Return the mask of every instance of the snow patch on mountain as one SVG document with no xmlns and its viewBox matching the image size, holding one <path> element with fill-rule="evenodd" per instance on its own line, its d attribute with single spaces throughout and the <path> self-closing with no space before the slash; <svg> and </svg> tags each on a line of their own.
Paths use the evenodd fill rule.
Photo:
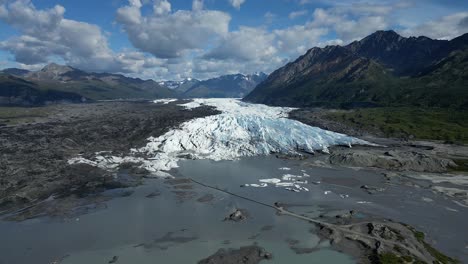
<svg viewBox="0 0 468 264">
<path fill-rule="evenodd" d="M 191 109 L 205 105 L 214 107 L 222 113 L 217 115 L 194 119 L 184 123 L 177 129 L 172 130 L 161 136 L 149 138 L 147 145 L 142 148 L 130 150 L 133 155 L 126 157 L 110 157 L 103 154 L 98 155 L 92 160 L 85 161 L 81 156 L 68 162 L 73 163 L 85 162 L 104 168 L 114 168 L 125 162 L 141 163 L 141 167 L 158 174 L 163 171 L 167 171 L 177 167 L 177 161 L 182 158 L 222 160 L 232 160 L 247 156 L 267 155 L 273 153 L 295 154 L 303 151 L 311 153 L 318 150 L 327 152 L 329 146 L 337 145 L 370 144 L 369 142 L 345 135 L 309 126 L 297 121 L 286 118 L 293 108 L 279 107 L 271 107 L 266 105 L 245 103 L 237 99 L 196 99 L 191 102 L 181 105 L 188 109 Z"/>
</svg>

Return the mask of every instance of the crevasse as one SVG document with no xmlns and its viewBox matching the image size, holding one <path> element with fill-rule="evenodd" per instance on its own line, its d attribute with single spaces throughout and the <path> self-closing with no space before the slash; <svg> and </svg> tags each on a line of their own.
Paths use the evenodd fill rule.
<svg viewBox="0 0 468 264">
<path fill-rule="evenodd" d="M 140 158 L 130 157 L 111 157 L 103 155 L 98 155 L 92 160 L 85 160 L 81 158 L 75 158 L 69 163 L 83 162 L 105 168 L 113 168 L 123 162 L 139 162 L 142 167 L 158 175 L 167 175 L 161 172 L 177 167 L 177 161 L 184 156 L 196 159 L 231 160 L 246 156 L 266 155 L 272 153 L 280 153 L 291 154 L 303 151 L 308 152 L 313 152 L 317 150 L 327 151 L 329 146 L 338 145 L 370 144 L 364 140 L 306 125 L 300 122 L 286 118 L 288 114 L 293 108 L 273 107 L 264 105 L 244 103 L 236 99 L 194 99 L 194 101 L 181 105 L 189 109 L 195 108 L 204 105 L 213 106 L 223 113 L 217 115 L 194 119 L 184 123 L 177 129 L 172 130 L 163 135 L 156 138 L 148 138 L 149 142 L 145 147 L 131 150 L 134 155 L 138 154 Z M 144 154 L 145 158 L 140 157 Z"/>
</svg>

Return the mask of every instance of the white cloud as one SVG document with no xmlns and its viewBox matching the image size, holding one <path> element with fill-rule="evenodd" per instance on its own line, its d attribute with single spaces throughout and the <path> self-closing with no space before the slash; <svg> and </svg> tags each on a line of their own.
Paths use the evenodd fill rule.
<svg viewBox="0 0 468 264">
<path fill-rule="evenodd" d="M 18 61 L 32 64 L 47 61 L 48 56 L 54 55 L 58 55 L 70 60 L 75 60 L 79 57 L 92 61 L 111 58 L 112 51 L 109 48 L 105 37 L 99 27 L 87 23 L 70 20 L 64 18 L 65 8 L 58 5 L 50 9 L 44 10 L 37 10 L 30 1 L 16 1 L 4 7 L 4 12 L 1 13 L 0 19 L 14 27 L 25 35 L 18 37 L 14 37 L 4 41 L 0 44 L 15 55 Z"/>
<path fill-rule="evenodd" d="M 313 21 L 311 22 L 311 26 L 316 27 L 326 27 L 334 30 L 339 38 L 346 42 L 348 42 L 362 38 L 378 30 L 387 29 L 390 25 L 386 16 L 377 15 L 366 15 L 355 18 L 349 14 L 352 13 L 343 13 L 342 8 L 336 9 L 326 9 L 318 8 L 314 10 L 313 17 Z"/>
<path fill-rule="evenodd" d="M 316 9 L 301 10 L 312 6 L 296 6 L 299 10 L 291 13 L 284 18 L 270 12 L 259 18 L 261 26 L 240 26 L 233 31 L 229 31 L 231 16 L 225 12 L 206 9 L 202 0 L 184 1 L 190 10 L 175 10 L 170 0 L 130 0 L 116 11 L 116 21 L 133 46 L 120 51 L 112 50 L 108 42 L 108 36 L 99 26 L 65 18 L 65 7 L 58 5 L 48 9 L 36 9 L 30 0 L 0 0 L 0 20 L 18 30 L 18 35 L 0 41 L 0 49 L 11 52 L 21 67 L 36 69 L 53 60 L 89 71 L 103 71 L 124 73 L 137 77 L 160 79 L 179 79 L 189 77 L 204 79 L 231 73 L 250 73 L 256 71 L 270 72 L 292 60 L 314 46 L 343 45 L 381 29 L 404 28 L 398 31 L 404 35 L 425 35 L 435 38 L 452 38 L 468 31 L 468 12 L 461 12 L 423 23 L 414 20 L 405 25 L 398 11 L 410 7 L 406 2 L 400 2 L 369 0 L 319 0 L 325 7 Z M 279 22 L 304 16 L 310 14 L 310 19 L 307 23 L 293 25 L 283 28 L 276 28 Z M 239 10 L 246 0 L 229 0 L 229 4 Z M 318 2 L 307 0 L 288 0 L 294 3 L 304 5 Z"/>
<path fill-rule="evenodd" d="M 314 28 L 309 25 L 299 25 L 279 30 L 269 31 L 263 28 L 243 27 L 236 31 L 231 32 L 222 39 L 215 48 L 209 51 L 202 57 L 205 68 L 214 69 L 221 67 L 233 69 L 252 69 L 252 71 L 261 71 L 269 72 L 281 66 L 290 59 L 294 59 L 318 43 L 321 36 L 325 35 L 328 31 L 324 28 Z"/>
<path fill-rule="evenodd" d="M 134 6 L 138 8 L 142 7 L 142 4 L 140 0 L 129 0 L 130 5 L 133 6 Z"/>
<path fill-rule="evenodd" d="M 205 57 L 208 58 L 212 58 L 220 60 L 229 59 L 233 59 L 241 61 L 254 61 L 267 59 L 274 55 L 277 51 L 274 45 L 274 35 L 268 33 L 265 29 L 248 27 L 242 27 L 237 31 L 231 32 L 219 43 L 217 47 L 210 51 Z"/>
<path fill-rule="evenodd" d="M 468 12 L 461 12 L 442 17 L 435 20 L 429 21 L 420 25 L 401 31 L 402 34 L 406 36 L 426 36 L 431 38 L 442 39 L 451 39 L 458 36 L 468 32 Z"/>
<path fill-rule="evenodd" d="M 16 61 L 21 64 L 34 66 L 50 62 L 53 58 L 58 58 L 68 64 L 89 71 L 127 72 L 135 70 L 135 60 L 125 59 L 127 55 L 116 53 L 109 47 L 107 38 L 100 28 L 96 25 L 64 18 L 65 8 L 59 5 L 49 9 L 37 10 L 30 0 L 19 0 L 2 5 L 0 9 L 0 19 L 18 30 L 22 35 L 12 37 L 0 42 L 0 48 L 8 51 L 14 55 Z M 132 9 L 140 5 L 139 0 L 132 0 Z M 145 57 L 143 61 L 150 59 Z M 128 9 L 126 13 L 131 13 Z"/>
<path fill-rule="evenodd" d="M 171 3 L 166 0 L 154 0 L 153 9 L 155 14 L 159 15 L 166 14 L 171 12 Z"/>
<path fill-rule="evenodd" d="M 288 16 L 290 19 L 294 19 L 299 17 L 304 16 L 308 14 L 308 11 L 306 10 L 301 10 L 299 11 L 295 11 L 290 13 Z"/>
<path fill-rule="evenodd" d="M 313 27 L 310 23 L 303 25 L 299 25 L 279 30 L 275 30 L 274 33 L 276 35 L 277 43 L 278 48 L 283 52 L 287 54 L 293 58 L 303 53 L 319 43 L 320 38 L 324 35 L 328 33 L 328 29 L 324 28 L 317 27 Z"/>
<path fill-rule="evenodd" d="M 239 9 L 240 9 L 241 5 L 246 1 L 244 0 L 229 0 L 230 3 L 234 8 Z"/>
<path fill-rule="evenodd" d="M 181 57 L 187 52 L 205 48 L 211 42 L 215 39 L 228 33 L 228 28 L 231 17 L 224 12 L 208 10 L 201 10 L 195 7 L 195 11 L 179 10 L 173 13 L 142 16 L 139 8 L 136 9 L 138 15 L 136 15 L 139 19 L 135 19 L 135 16 L 125 10 L 129 8 L 136 8 L 133 6 L 126 6 L 118 9 L 117 14 L 117 20 L 122 26 L 133 46 L 145 52 L 148 52 L 159 58 L 168 58 Z M 193 1 L 194 5 L 200 1 Z"/>
</svg>

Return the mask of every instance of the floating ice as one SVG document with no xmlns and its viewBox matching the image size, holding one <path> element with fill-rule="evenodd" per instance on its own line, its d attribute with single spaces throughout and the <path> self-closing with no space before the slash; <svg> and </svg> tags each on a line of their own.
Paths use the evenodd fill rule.
<svg viewBox="0 0 468 264">
<path fill-rule="evenodd" d="M 275 184 L 281 182 L 281 180 L 277 178 L 273 178 L 271 179 L 260 179 L 259 182 L 266 183 L 270 183 Z"/>
<path fill-rule="evenodd" d="M 269 185 L 265 183 L 260 183 L 262 184 L 246 184 L 243 186 L 248 187 L 254 187 L 261 188 L 266 187 Z"/>
<path fill-rule="evenodd" d="M 172 102 L 178 101 L 178 99 L 174 99 L 171 98 L 167 99 L 158 99 L 153 101 L 153 103 L 157 103 L 168 104 Z"/>
<path fill-rule="evenodd" d="M 177 162 L 180 158 L 188 156 L 195 159 L 232 160 L 245 156 L 267 155 L 273 153 L 296 154 L 303 151 L 312 153 L 317 150 L 327 151 L 328 147 L 334 145 L 370 144 L 370 143 L 356 138 L 306 125 L 298 121 L 287 119 L 288 113 L 294 108 L 278 107 L 272 107 L 264 105 L 244 103 L 237 99 L 197 99 L 181 105 L 188 109 L 192 109 L 204 105 L 215 107 L 221 114 L 191 120 L 182 124 L 179 128 L 170 131 L 163 135 L 156 138 L 152 137 L 148 139 L 147 145 L 139 149 L 131 149 L 132 156 L 126 157 L 105 156 L 110 154 L 99 154 L 90 161 L 80 157 L 72 159 L 68 163 L 86 163 L 108 169 L 115 169 L 123 162 L 134 162 L 156 175 L 177 167 Z M 176 99 L 155 100 L 155 103 L 167 103 Z"/>
<path fill-rule="evenodd" d="M 294 183 L 292 182 L 279 182 L 281 183 L 276 183 L 275 186 L 279 187 L 294 186 Z"/>
<path fill-rule="evenodd" d="M 292 169 L 287 167 L 286 167 L 283 167 L 279 168 L 279 170 L 283 170 L 288 171 Z"/>
<path fill-rule="evenodd" d="M 289 174 L 285 174 L 279 179 L 280 178 L 263 179 L 257 180 L 261 183 L 266 183 L 270 184 L 275 187 L 280 187 L 290 191 L 299 192 L 304 191 L 308 192 L 310 190 L 307 188 L 301 185 L 308 184 L 308 180 L 301 180 L 305 176 Z M 251 184 L 246 184 L 248 185 L 243 185 L 246 186 L 251 186 Z"/>
</svg>

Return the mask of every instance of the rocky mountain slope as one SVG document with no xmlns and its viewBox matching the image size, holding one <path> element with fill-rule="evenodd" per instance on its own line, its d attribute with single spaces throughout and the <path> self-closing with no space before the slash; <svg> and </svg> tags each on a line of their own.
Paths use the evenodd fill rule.
<svg viewBox="0 0 468 264">
<path fill-rule="evenodd" d="M 17 78 L 21 78 L 36 85 L 43 90 L 55 90 L 75 93 L 88 98 L 96 100 L 109 99 L 130 99 L 143 98 L 148 99 L 173 97 L 177 94 L 169 89 L 160 85 L 152 80 L 142 80 L 138 78 L 131 78 L 119 74 L 99 73 L 89 73 L 72 67 L 59 65 L 53 63 L 46 66 L 42 70 L 31 72 L 26 72 L 20 69 L 8 69 L 3 72 L 13 75 Z"/>
<path fill-rule="evenodd" d="M 468 86 L 468 71 L 466 71 L 466 56 L 468 44 L 468 33 L 450 41 L 431 40 L 425 37 L 419 37 L 403 38 L 393 31 L 379 31 L 359 41 L 354 42 L 346 46 L 328 46 L 324 48 L 312 48 L 304 55 L 274 72 L 252 92 L 243 99 L 247 101 L 277 105 L 300 106 L 366 106 L 370 105 L 389 106 L 407 105 L 449 107 L 467 107 L 468 89 L 464 88 Z"/>
<path fill-rule="evenodd" d="M 0 73 L 0 106 L 24 106 L 41 105 L 54 102 L 83 102 L 87 100 L 86 98 L 76 93 L 53 90 L 45 90 L 40 88 L 34 83 L 26 81 L 8 74 Z"/>
<path fill-rule="evenodd" d="M 189 98 L 241 98 L 249 93 L 261 82 L 266 79 L 267 75 L 263 73 L 258 73 L 249 75 L 238 74 L 226 75 L 198 82 L 184 92 L 179 89 L 175 90 L 181 92 L 182 97 Z"/>
<path fill-rule="evenodd" d="M 200 82 L 201 81 L 196 79 L 190 78 L 188 78 L 181 81 L 167 81 L 159 82 L 159 84 L 166 87 L 179 93 L 183 93 L 192 87 Z"/>
</svg>

